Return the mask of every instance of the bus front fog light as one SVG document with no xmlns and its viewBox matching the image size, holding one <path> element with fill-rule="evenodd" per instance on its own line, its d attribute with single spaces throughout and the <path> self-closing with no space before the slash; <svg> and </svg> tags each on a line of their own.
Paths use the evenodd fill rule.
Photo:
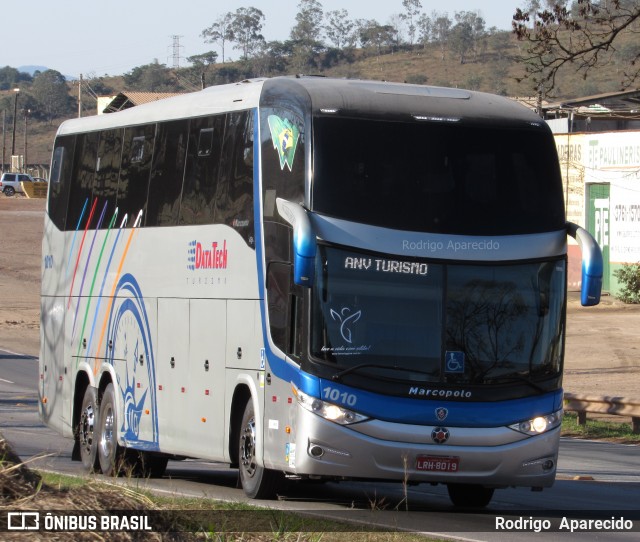
<svg viewBox="0 0 640 542">
<path fill-rule="evenodd" d="M 312 444 L 311 444 L 309 448 L 309 453 L 312 457 L 317 458 L 323 457 L 324 453 L 324 452 L 323 448 L 318 445 Z"/>
</svg>

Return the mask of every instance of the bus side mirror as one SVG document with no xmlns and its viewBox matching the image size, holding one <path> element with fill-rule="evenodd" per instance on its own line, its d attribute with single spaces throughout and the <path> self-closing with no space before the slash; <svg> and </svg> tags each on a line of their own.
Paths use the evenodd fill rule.
<svg viewBox="0 0 640 542">
<path fill-rule="evenodd" d="M 315 264 L 315 260 L 317 248 L 316 238 L 307 212 L 301 205 L 287 201 L 281 198 L 277 198 L 276 201 L 278 212 L 283 219 L 293 226 L 293 280 L 295 284 L 306 287 L 311 287 L 314 279 Z"/>
<path fill-rule="evenodd" d="M 603 274 L 603 259 L 601 250 L 596 241 L 588 231 L 573 223 L 567 221 L 566 226 L 568 235 L 576 239 L 581 249 L 582 255 L 582 273 L 581 296 L 581 304 L 584 306 L 593 306 L 599 303 L 601 294 Z"/>
</svg>

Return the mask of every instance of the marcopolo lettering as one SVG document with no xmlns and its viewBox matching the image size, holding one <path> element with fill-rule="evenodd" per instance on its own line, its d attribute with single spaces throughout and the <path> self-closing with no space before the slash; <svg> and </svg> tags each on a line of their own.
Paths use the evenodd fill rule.
<svg viewBox="0 0 640 542">
<path fill-rule="evenodd" d="M 472 392 L 465 390 L 436 389 L 417 387 L 410 387 L 407 395 L 416 396 L 444 398 L 472 398 Z"/>
</svg>

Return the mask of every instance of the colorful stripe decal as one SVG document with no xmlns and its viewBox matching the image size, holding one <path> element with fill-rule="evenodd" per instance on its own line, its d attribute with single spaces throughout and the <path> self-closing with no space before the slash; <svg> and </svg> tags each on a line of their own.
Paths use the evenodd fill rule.
<svg viewBox="0 0 640 542">
<path fill-rule="evenodd" d="M 84 243 L 86 236 L 88 230 L 94 214 L 97 202 L 97 197 L 93 203 L 91 211 L 86 224 L 80 245 L 77 257 L 74 271 L 71 284 L 68 303 L 67 309 L 69 309 L 71 304 L 73 289 L 74 284 L 81 256 Z"/>
<path fill-rule="evenodd" d="M 97 235 L 102 225 L 108 204 L 106 200 L 94 232 L 84 268 L 83 275 L 78 296 L 78 302 L 76 306 L 73 322 L 72 331 L 72 344 L 75 338 L 76 327 L 81 298 L 84 290 L 84 286 L 91 258 Z M 90 302 L 90 297 L 87 301 L 87 306 Z"/>
<path fill-rule="evenodd" d="M 97 348 L 96 349 L 96 354 L 98 354 L 101 350 L 111 310 L 113 305 L 115 292 L 119 279 L 121 275 L 123 266 L 135 232 L 136 232 L 140 223 L 142 215 L 142 210 L 140 210 L 131 230 L 120 261 L 118 267 L 109 299 L 109 304 L 105 313 L 105 317 L 103 323 Z M 94 367 L 94 373 L 97 373 L 97 367 Z"/>
<path fill-rule="evenodd" d="M 86 209 L 89 199 L 87 198 L 85 202 L 76 226 L 73 237 L 72 242 L 71 248 L 69 254 L 66 270 L 65 277 L 67 277 L 69 273 L 73 251 L 78 231 L 82 222 Z"/>
<path fill-rule="evenodd" d="M 88 318 L 90 306 L 96 281 L 98 273 L 104 252 L 111 230 L 117 218 L 118 212 L 117 207 L 108 226 L 100 251 L 92 280 L 88 297 L 87 305 L 84 317 L 80 336 L 83 337 Z M 97 317 L 97 309 L 94 318 L 94 324 L 91 330 L 91 334 L 93 334 L 95 324 L 95 320 Z M 78 345 L 77 357 L 80 357 L 81 341 Z M 87 351 L 91 351 L 89 349 L 91 342 L 91 336 L 87 345 Z M 100 303 L 100 297 L 97 298 L 98 307 Z M 106 277 L 106 271 L 105 273 L 105 279 Z"/>
</svg>

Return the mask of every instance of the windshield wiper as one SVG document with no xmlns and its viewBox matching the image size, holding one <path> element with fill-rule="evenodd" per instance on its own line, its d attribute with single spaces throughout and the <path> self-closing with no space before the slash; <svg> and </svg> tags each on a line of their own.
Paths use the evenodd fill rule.
<svg viewBox="0 0 640 542">
<path fill-rule="evenodd" d="M 365 363 L 350 367 L 336 373 L 331 377 L 332 381 L 340 381 L 342 377 L 353 372 L 355 372 L 363 368 L 378 368 L 380 369 L 400 371 L 415 373 L 428 376 L 433 376 L 432 372 L 423 371 L 414 369 L 399 367 L 370 363 Z M 390 377 L 381 377 L 385 379 L 392 380 Z M 380 379 L 381 375 L 374 375 Z"/>
</svg>

